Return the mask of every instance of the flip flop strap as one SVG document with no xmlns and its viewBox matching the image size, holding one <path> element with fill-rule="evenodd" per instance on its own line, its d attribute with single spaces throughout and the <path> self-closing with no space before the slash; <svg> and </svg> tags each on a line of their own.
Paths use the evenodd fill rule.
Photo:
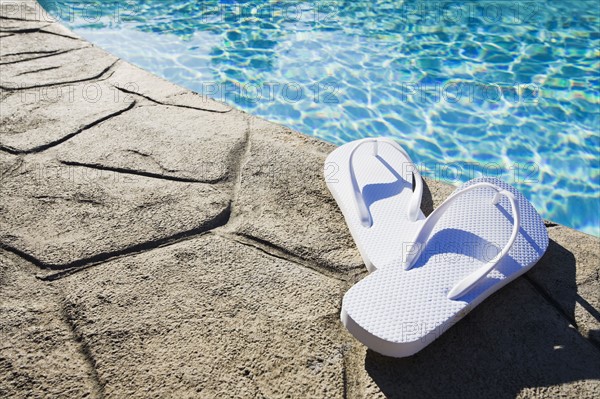
<svg viewBox="0 0 600 399">
<path fill-rule="evenodd" d="M 355 202 L 361 223 L 365 227 L 370 228 L 373 224 L 372 216 L 368 207 L 365 202 L 362 192 L 358 184 L 354 166 L 354 156 L 357 150 L 365 144 L 369 143 L 373 144 L 373 156 L 379 156 L 379 142 L 384 143 L 389 145 L 399 152 L 412 164 L 412 160 L 405 150 L 393 140 L 385 138 L 364 139 L 354 147 L 349 158 L 349 166 L 351 182 L 353 190 Z M 413 190 L 413 194 L 410 200 L 408 210 L 408 218 L 411 222 L 417 220 L 419 213 L 422 196 L 423 186 L 420 174 L 415 166 L 411 172 L 412 172 L 415 183 Z"/>
<path fill-rule="evenodd" d="M 449 299 L 454 300 L 466 294 L 490 273 L 502 259 L 506 256 L 516 240 L 519 231 L 520 223 L 520 214 L 516 199 L 513 193 L 491 183 L 481 182 L 468 187 L 456 193 L 450 197 L 429 215 L 414 241 L 417 247 L 417 251 L 409 251 L 404 262 L 404 269 L 409 270 L 415 263 L 424 249 L 424 245 L 431 234 L 435 225 L 449 208 L 451 204 L 455 202 L 457 198 L 468 192 L 485 187 L 494 189 L 496 193 L 492 199 L 492 204 L 496 205 L 499 203 L 501 196 L 507 197 L 512 207 L 513 225 L 512 233 L 507 243 L 500 252 L 483 266 L 470 274 L 457 283 L 449 292 L 447 296 Z"/>
</svg>

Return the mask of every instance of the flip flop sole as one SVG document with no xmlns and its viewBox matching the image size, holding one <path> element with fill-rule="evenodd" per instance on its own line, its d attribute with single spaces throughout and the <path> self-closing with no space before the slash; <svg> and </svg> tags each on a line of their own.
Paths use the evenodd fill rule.
<svg viewBox="0 0 600 399">
<path fill-rule="evenodd" d="M 357 208 L 353 187 L 351 182 L 350 157 L 356 146 L 370 139 L 363 139 L 340 146 L 328 156 L 324 169 L 326 183 L 343 214 L 352 236 L 369 271 L 375 271 L 377 266 L 388 263 L 400 255 L 399 244 L 410 239 L 419 229 L 425 218 L 419 208 L 416 221 L 411 221 L 407 214 L 413 195 L 413 172 L 416 168 L 411 160 L 389 146 L 380 145 L 378 156 L 374 156 L 367 146 L 355 152 L 353 163 L 356 180 L 360 186 L 366 204 L 372 216 L 373 224 L 366 228 L 361 222 L 360 214 Z"/>
<path fill-rule="evenodd" d="M 511 209 L 508 199 L 504 198 L 497 205 L 493 205 L 490 200 L 494 195 L 494 190 L 484 188 L 466 192 L 451 205 L 436 224 L 414 266 L 408 271 L 403 269 L 402 261 L 398 259 L 384 266 L 352 287 L 343 297 L 341 318 L 344 325 L 357 339 L 370 348 L 382 354 L 395 357 L 410 356 L 427 346 L 489 296 L 533 267 L 548 248 L 548 235 L 542 219 L 529 202 L 513 187 L 496 179 L 483 178 L 473 180 L 459 188 L 457 192 L 477 183 L 491 183 L 513 194 L 516 199 L 521 220 L 517 236 L 507 255 L 498 262 L 493 270 L 473 288 L 461 297 L 453 300 L 448 298 L 449 291 L 460 281 L 489 262 L 508 241 L 513 229 Z"/>
</svg>

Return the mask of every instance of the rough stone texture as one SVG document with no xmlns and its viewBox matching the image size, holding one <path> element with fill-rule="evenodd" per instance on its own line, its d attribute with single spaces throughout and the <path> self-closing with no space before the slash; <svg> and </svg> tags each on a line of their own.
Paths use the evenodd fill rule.
<svg viewBox="0 0 600 399">
<path fill-rule="evenodd" d="M 113 87 L 103 82 L 93 82 L 11 92 L 0 101 L 1 110 L 0 115 L 0 148 L 14 152 L 35 152 L 45 149 L 79 133 L 83 130 L 103 120 L 119 114 L 132 106 L 134 100 L 119 92 Z"/>
<path fill-rule="evenodd" d="M 3 32 L 0 75 L 0 243 L 8 252 L 0 252 L 0 397 L 309 397 L 313 398 L 416 397 L 572 397 L 591 398 L 600 397 L 599 291 L 599 239 L 549 223 L 551 243 L 548 253 L 530 273 L 495 294 L 426 349 L 411 358 L 396 360 L 374 354 L 352 338 L 338 321 L 341 295 L 366 272 L 338 208 L 325 185 L 321 167 L 332 146 L 185 90 L 115 58 L 81 40 L 82 50 L 68 50 L 73 33 L 47 17 L 34 0 L 0 0 L 0 24 L 13 32 Z M 63 87 L 98 85 L 118 98 L 91 103 L 80 95 L 50 103 L 30 94 Z M 427 179 L 422 208 L 427 215 L 455 189 Z M 41 40 L 55 53 L 41 53 Z"/>
<path fill-rule="evenodd" d="M 335 147 L 312 138 L 300 135 L 281 126 L 253 117 L 250 122 L 249 142 L 245 157 L 241 162 L 239 187 L 233 211 L 233 222 L 230 228 L 239 234 L 257 239 L 299 257 L 309 260 L 326 269 L 344 272 L 354 268 L 365 268 L 348 232 L 344 220 L 326 186 L 323 177 L 323 167 L 326 155 Z"/>
<path fill-rule="evenodd" d="M 0 42 L 0 56 L 4 65 L 36 58 L 48 56 L 49 55 L 85 47 L 90 47 L 86 43 L 76 39 L 62 37 L 40 32 L 26 34 L 27 40 L 24 40 L 23 35 L 14 35 L 7 38 L 3 38 Z M 4 66 L 3 69 L 8 67 Z"/>
<path fill-rule="evenodd" d="M 3 152 L 0 151 L 0 183 L 3 183 L 3 179 L 8 177 L 17 169 L 21 166 L 23 161 L 21 157 Z M 2 206 L 2 203 L 0 203 L 0 206 Z"/>
<path fill-rule="evenodd" d="M 535 285 L 557 305 L 571 323 L 577 326 L 580 332 L 595 342 L 600 349 L 600 240 L 594 237 L 579 233 L 564 226 L 555 226 L 548 229 L 551 241 L 547 252 L 541 261 L 527 275 Z"/>
<path fill-rule="evenodd" d="M 114 170 L 124 170 L 160 176 L 209 182 L 217 182 L 227 180 L 233 172 L 231 166 L 233 158 L 244 144 L 247 128 L 246 115 L 239 112 L 234 112 L 226 114 L 214 113 L 172 106 L 152 105 L 139 107 L 111 119 L 70 140 L 56 149 L 57 158 L 66 162 L 91 165 Z M 136 96 L 120 93 L 130 98 Z"/>
<path fill-rule="evenodd" d="M 62 299 L 56 288 L 36 279 L 31 268 L 13 255 L 0 251 L 0 398 L 62 398 L 67 399 L 88 397 L 96 391 L 92 369 L 82 351 L 82 347 L 76 340 L 71 327 L 64 316 Z"/>
<path fill-rule="evenodd" d="M 32 158 L 13 172 L 4 175 L 0 189 L 1 206 L 0 219 L 0 244 L 45 267 L 62 268 L 100 260 L 126 252 L 154 246 L 183 234 L 194 234 L 226 222 L 229 211 L 229 199 L 213 187 L 199 183 L 186 183 L 122 174 L 60 164 L 43 158 Z"/>
<path fill-rule="evenodd" d="M 84 41 L 84 39 L 71 31 L 65 27 L 58 23 L 53 23 L 47 26 L 46 26 L 39 31 L 59 36 L 67 37 L 72 39 L 76 39 Z M 90 43 L 84 42 L 88 45 Z"/>
<path fill-rule="evenodd" d="M 51 57 L 40 58 L 4 65 L 0 69 L 0 88 L 7 89 L 23 89 L 38 88 L 50 85 L 55 85 L 73 83 L 90 80 L 102 77 L 116 61 L 116 58 L 95 47 L 87 47 L 58 54 Z"/>
<path fill-rule="evenodd" d="M 233 110 L 230 106 L 182 88 L 173 84 L 146 71 L 130 64 L 123 62 L 118 62 L 113 69 L 113 73 L 108 80 L 109 83 L 126 91 L 144 96 L 153 101 L 166 105 L 172 105 L 216 112 L 224 113 Z"/>
<path fill-rule="evenodd" d="M 1 68 L 4 68 L 4 65 L 13 64 L 19 63 L 24 61 L 37 59 L 51 56 L 66 52 L 71 50 L 50 51 L 49 52 L 43 51 L 26 51 L 22 52 L 10 53 L 5 56 L 1 58 L 0 64 Z M 18 37 L 21 36 L 17 34 L 5 33 L 5 37 L 10 38 Z M 28 75 L 28 72 L 24 72 L 23 75 Z M 2 41 L 5 41 L 4 37 Z"/>
<path fill-rule="evenodd" d="M 99 379 L 108 397 L 166 397 L 177 391 L 177 397 L 316 397 L 339 398 L 343 397 L 343 342 L 332 332 L 339 329 L 338 320 L 339 282 L 299 265 L 270 256 L 256 249 L 212 234 L 146 253 L 109 262 L 97 268 L 66 278 L 62 283 L 65 290 L 68 314 L 97 365 Z"/>
<path fill-rule="evenodd" d="M 39 30 L 50 25 L 50 22 L 40 21 L 28 21 L 5 19 L 0 19 L 0 32 L 27 33 L 31 31 Z M 0 48 L 4 47 L 8 47 L 5 43 L 1 43 Z M 19 44 L 16 45 L 19 46 Z"/>
</svg>

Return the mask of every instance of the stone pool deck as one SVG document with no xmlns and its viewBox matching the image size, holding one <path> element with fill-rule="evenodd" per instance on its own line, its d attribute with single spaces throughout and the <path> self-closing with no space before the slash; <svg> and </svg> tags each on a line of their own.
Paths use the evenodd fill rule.
<svg viewBox="0 0 600 399">
<path fill-rule="evenodd" d="M 126 63 L 83 40 L 46 16 L 34 0 L 0 1 L 0 398 L 145 398 L 288 397 L 292 398 L 439 397 L 447 398 L 522 397 L 600 397 L 600 239 L 548 222 L 551 243 L 547 254 L 532 271 L 491 297 L 425 350 L 407 359 L 390 359 L 371 352 L 352 338 L 338 320 L 342 294 L 366 273 L 342 217 L 322 178 L 322 164 L 333 146 L 247 114 L 185 90 Z M 429 213 L 453 190 L 449 186 L 427 179 L 423 211 Z"/>
</svg>

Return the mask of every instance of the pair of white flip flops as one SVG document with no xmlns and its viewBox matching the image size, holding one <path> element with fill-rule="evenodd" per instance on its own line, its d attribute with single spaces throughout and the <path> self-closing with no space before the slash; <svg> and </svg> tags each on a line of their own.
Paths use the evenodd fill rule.
<svg viewBox="0 0 600 399">
<path fill-rule="evenodd" d="M 368 138 L 343 145 L 330 154 L 325 164 L 327 184 L 342 212 L 370 274 L 351 288 L 343 297 L 341 319 L 351 334 L 368 347 L 382 354 L 395 357 L 409 356 L 424 348 L 491 294 L 530 269 L 541 257 L 548 247 L 548 236 L 543 220 L 526 198 L 513 187 L 495 178 L 477 178 L 464 184 L 426 218 L 420 209 L 423 188 L 421 176 L 405 150 L 393 140 L 385 138 Z M 336 174 L 330 173 L 333 164 Z"/>
</svg>

